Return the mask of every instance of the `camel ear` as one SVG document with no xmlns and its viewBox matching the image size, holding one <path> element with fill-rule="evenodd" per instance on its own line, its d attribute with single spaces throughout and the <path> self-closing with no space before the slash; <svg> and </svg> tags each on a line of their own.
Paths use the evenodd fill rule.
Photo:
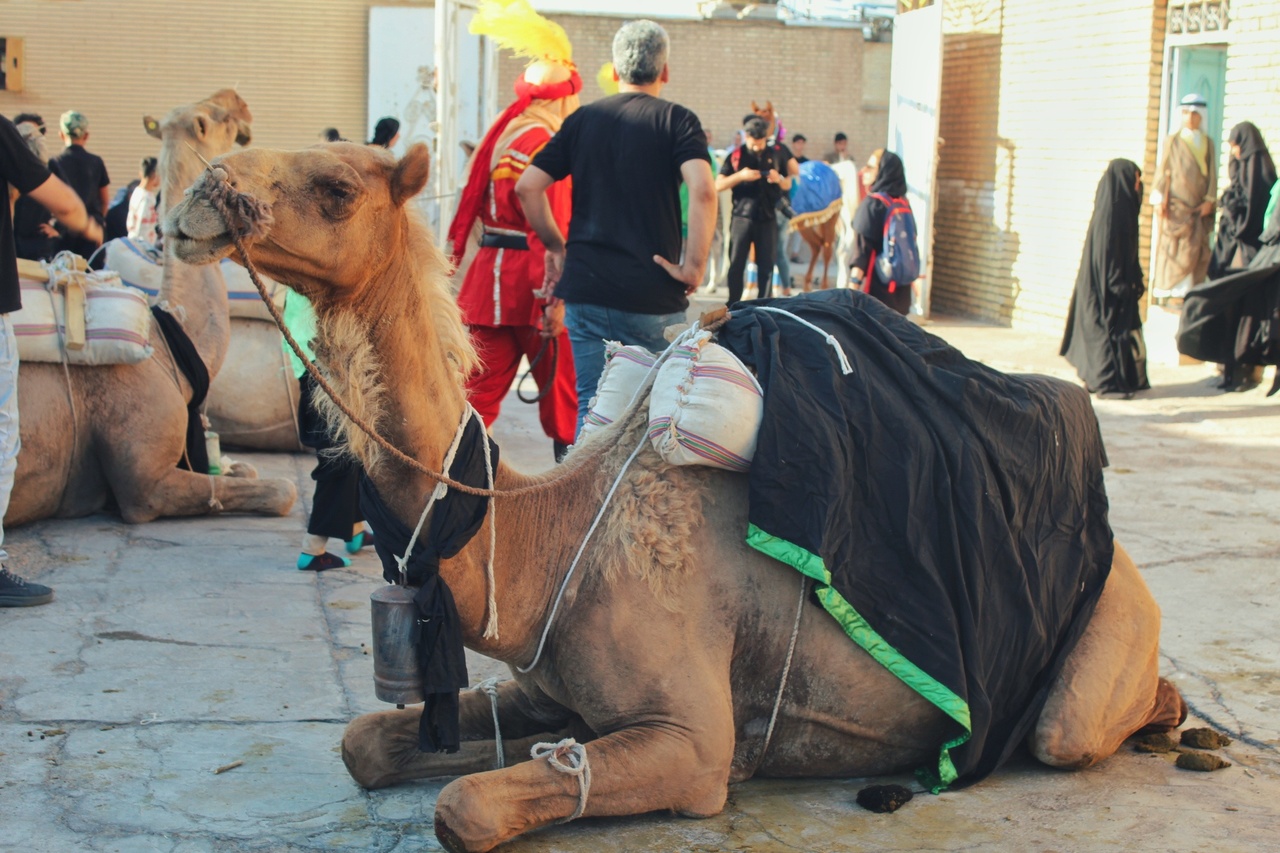
<svg viewBox="0 0 1280 853">
<path fill-rule="evenodd" d="M 396 165 L 391 177 L 391 193 L 393 202 L 397 207 L 401 206 L 409 199 L 421 191 L 426 184 L 429 174 L 429 150 L 425 144 L 419 142 L 414 144 Z"/>
<path fill-rule="evenodd" d="M 146 133 L 151 136 L 158 139 L 162 139 L 160 124 L 154 117 L 148 115 L 143 117 L 143 125 Z"/>
<path fill-rule="evenodd" d="M 766 109 L 771 115 L 774 111 L 774 108 L 772 104 L 771 100 L 766 100 Z"/>
<path fill-rule="evenodd" d="M 759 113 L 759 107 L 756 102 L 752 99 L 751 105 L 751 109 L 753 113 Z"/>
</svg>

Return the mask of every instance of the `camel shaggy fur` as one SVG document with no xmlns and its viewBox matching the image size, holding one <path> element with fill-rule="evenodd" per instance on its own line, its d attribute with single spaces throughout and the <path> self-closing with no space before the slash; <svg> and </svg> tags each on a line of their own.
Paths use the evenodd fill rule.
<svg viewBox="0 0 1280 853">
<path fill-rule="evenodd" d="M 584 744 L 592 775 L 585 816 L 625 815 L 668 809 L 686 816 L 713 816 L 725 806 L 729 783 L 759 776 L 858 777 L 905 771 L 934 759 L 949 727 L 944 715 L 851 642 L 836 622 L 809 600 L 799 574 L 746 546 L 747 486 L 743 474 L 667 466 L 647 448 L 628 469 L 600 537 L 593 540 L 552 625 L 541 661 L 526 674 L 514 668 L 531 663 L 558 589 L 605 492 L 646 427 L 644 406 L 582 443 L 554 472 L 534 478 L 500 466 L 498 489 L 536 488 L 494 498 L 484 525 L 498 525 L 494 569 L 499 635 L 485 639 L 487 530 L 439 568 L 454 594 L 467 646 L 512 665 L 514 677 L 498 686 L 497 703 L 507 767 L 496 771 L 490 697 L 474 690 L 461 695 L 462 748 L 455 755 L 418 752 L 418 708 L 361 715 L 347 727 L 341 751 L 355 781 L 372 789 L 424 777 L 459 776 L 438 795 L 436 833 L 449 850 L 486 851 L 517 835 L 571 817 L 580 804 L 579 780 L 529 756 L 530 744 L 571 735 Z M 388 152 L 335 143 L 298 152 L 250 150 L 216 160 L 234 188 L 270 205 L 273 224 L 244 244 L 255 265 L 312 298 L 319 316 L 320 354 L 340 395 L 397 447 L 437 471 L 466 406 L 462 378 L 474 360 L 445 283 L 448 266 L 405 204 L 426 183 L 428 151 L 419 144 L 397 162 Z M 1157 679 L 1159 611 L 1131 560 L 1119 549 L 1099 606 L 1029 739 L 1034 754 L 1055 767 L 1085 767 L 1111 754 L 1126 736 L 1146 725 L 1174 727 L 1185 709 L 1173 687 Z M 169 216 L 166 227 L 178 256 L 194 264 L 234 256 L 228 225 L 209 199 L 216 180 L 211 173 Z M 339 416 L 351 446 L 398 518 L 412 527 L 435 484 L 429 477 L 377 451 Z M 798 639 L 788 681 L 781 678 L 799 605 Z M 777 725 L 765 743 L 776 702 Z"/>
<path fill-rule="evenodd" d="M 4 523 L 8 526 L 48 517 L 75 517 L 99 511 L 113 502 L 126 522 L 141 523 L 161 516 L 205 515 L 217 506 L 226 511 L 281 515 L 288 512 L 296 497 L 296 487 L 288 480 L 258 480 L 252 467 L 241 464 L 228 476 L 213 477 L 175 468 L 184 451 L 190 385 L 176 368 L 158 328 L 152 325 L 153 357 L 134 365 L 92 366 L 22 363 L 19 374 L 21 445 L 14 488 Z M 160 158 L 164 198 L 177 199 L 204 167 L 195 151 L 208 158 L 230 150 L 236 140 L 247 142 L 251 117 L 246 105 L 232 90 L 224 90 L 204 101 L 173 110 L 158 126 L 164 142 Z M 215 268 L 189 266 L 169 257 L 159 300 L 178 317 L 212 376 L 216 376 L 228 347 L 228 304 L 221 276 Z"/>
</svg>

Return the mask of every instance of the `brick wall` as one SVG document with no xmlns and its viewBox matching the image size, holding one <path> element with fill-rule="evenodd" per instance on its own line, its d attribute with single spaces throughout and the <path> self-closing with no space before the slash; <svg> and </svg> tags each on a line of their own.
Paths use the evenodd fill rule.
<svg viewBox="0 0 1280 853">
<path fill-rule="evenodd" d="M 759 105 L 771 99 L 789 135 L 801 132 L 810 140 L 807 155 L 818 158 L 830 149 L 833 135 L 839 130 L 849 135 L 851 153 L 861 161 L 887 140 L 889 43 L 864 43 L 859 29 L 787 26 L 772 20 L 661 20 L 671 39 L 671 81 L 662 96 L 691 108 L 712 132 L 715 147 L 727 146 L 754 99 Z M 604 95 L 594 79 L 600 68 L 610 57 L 613 35 L 628 18 L 563 14 L 549 16 L 564 26 L 574 46 L 574 56 L 585 82 L 584 104 Z M 505 97 L 525 63 L 504 53 L 499 66 L 499 91 Z"/>
<path fill-rule="evenodd" d="M 115 189 L 136 177 L 140 157 L 157 154 L 159 143 L 143 133 L 142 115 L 164 116 L 171 108 L 204 98 L 220 88 L 236 86 L 254 114 L 254 145 L 297 149 L 317 142 L 322 128 L 335 126 L 355 140 L 366 133 L 368 8 L 375 5 L 394 5 L 402 0 L 223 0 L 217 4 L 145 0 L 83 0 L 65 3 L 42 0 L 0 0 L 0 35 L 25 37 L 26 80 L 24 92 L 0 91 L 0 114 L 10 117 L 25 110 L 41 113 L 50 129 L 52 154 L 62 151 L 56 135 L 59 114 L 68 109 L 81 110 L 91 121 L 90 149 L 105 158 Z"/>
<path fill-rule="evenodd" d="M 1231 19 L 1228 32 L 1228 47 L 1223 130 L 1225 136 L 1236 123 L 1250 120 L 1260 129 L 1274 158 L 1280 158 L 1280 3 L 1275 0 L 1233 0 L 1230 9 Z M 1224 185 L 1226 173 L 1225 164 L 1220 174 L 1220 186 Z"/>
<path fill-rule="evenodd" d="M 1082 7 L 1029 0 L 958 0 L 945 6 L 941 134 L 945 141 L 940 154 L 933 307 L 937 312 L 962 314 L 1022 326 L 1061 331 L 1099 178 L 1111 158 L 1128 157 L 1148 169 L 1153 168 L 1152 111 L 1158 107 L 1158 48 L 1163 23 L 1155 18 L 1156 0 L 1122 0 Z"/>
</svg>

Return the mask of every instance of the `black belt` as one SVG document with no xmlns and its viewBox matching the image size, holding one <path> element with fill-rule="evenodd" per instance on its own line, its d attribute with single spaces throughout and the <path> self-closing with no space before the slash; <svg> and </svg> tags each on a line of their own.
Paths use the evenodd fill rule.
<svg viewBox="0 0 1280 853">
<path fill-rule="evenodd" d="M 485 248 L 494 248 L 518 250 L 528 250 L 529 246 L 526 235 L 513 235 L 490 232 L 486 232 L 481 236 L 480 247 Z"/>
</svg>

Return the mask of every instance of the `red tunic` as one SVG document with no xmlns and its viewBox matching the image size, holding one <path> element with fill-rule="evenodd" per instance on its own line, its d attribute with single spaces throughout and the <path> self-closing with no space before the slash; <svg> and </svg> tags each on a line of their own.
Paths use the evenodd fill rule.
<svg viewBox="0 0 1280 853">
<path fill-rule="evenodd" d="M 491 176 L 480 221 L 487 231 L 525 234 L 529 250 L 483 247 L 479 249 L 467 272 L 457 298 L 464 322 L 473 326 L 530 326 L 538 324 L 544 302 L 535 298 L 534 291 L 542 289 L 546 249 L 527 224 L 515 192 L 516 183 L 535 155 L 550 140 L 551 132 L 544 127 L 534 125 L 506 144 Z M 547 192 L 554 218 L 562 233 L 567 235 L 571 206 L 571 188 L 569 179 L 552 185 Z"/>
<path fill-rule="evenodd" d="M 526 236 L 529 250 L 488 247 L 480 247 L 465 276 L 457 298 L 464 322 L 468 325 L 483 366 L 467 381 L 469 398 L 488 427 L 496 420 L 523 358 L 533 363 L 543 343 L 538 331 L 545 302 L 533 294 L 542 288 L 545 265 L 545 248 L 527 223 L 515 192 L 515 185 L 534 156 L 552 136 L 545 127 L 534 126 L 519 134 L 503 148 L 485 194 L 481 220 L 486 231 Z M 573 443 L 577 412 L 576 380 L 568 334 L 563 331 L 555 342 L 556 354 L 547 353 L 532 371 L 536 386 L 547 391 L 538 402 L 540 422 L 546 435 L 562 445 Z M 554 217 L 563 234 L 567 234 L 571 206 L 571 188 L 567 180 L 553 184 L 547 192 Z"/>
</svg>

